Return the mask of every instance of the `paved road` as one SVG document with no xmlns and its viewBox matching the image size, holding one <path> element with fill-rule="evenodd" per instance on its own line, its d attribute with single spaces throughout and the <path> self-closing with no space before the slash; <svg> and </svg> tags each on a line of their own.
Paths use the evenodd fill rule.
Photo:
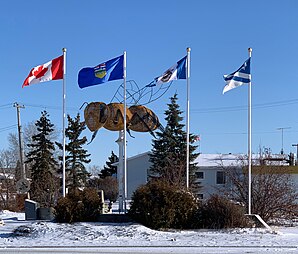
<svg viewBox="0 0 298 254">
<path fill-rule="evenodd" d="M 173 248 L 169 247 L 71 247 L 39 248 L 0 248 L 0 254 L 4 253 L 7 254 L 51 254 L 55 253 L 60 254 L 69 254 L 71 253 L 76 254 L 80 253 L 85 254 L 92 254 L 97 253 L 104 254 L 139 254 L 152 253 L 156 254 L 159 253 L 163 254 L 167 253 L 180 254 L 185 254 L 189 253 L 194 254 L 228 254 L 238 254 L 261 253 L 272 254 L 276 253 L 291 254 L 298 253 L 298 248 L 294 247 L 293 248 L 289 247 L 177 247 Z"/>
</svg>

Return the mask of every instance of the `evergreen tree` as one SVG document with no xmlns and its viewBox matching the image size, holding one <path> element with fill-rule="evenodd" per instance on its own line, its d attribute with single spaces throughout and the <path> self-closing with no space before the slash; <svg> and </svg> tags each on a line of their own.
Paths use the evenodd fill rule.
<svg viewBox="0 0 298 254">
<path fill-rule="evenodd" d="M 57 162 L 53 155 L 55 148 L 54 144 L 49 138 L 51 134 L 54 130 L 54 126 L 48 118 L 49 116 L 47 112 L 43 111 L 39 120 L 35 124 L 37 128 L 37 134 L 32 136 L 32 143 L 27 145 L 30 149 L 27 155 L 27 159 L 26 163 L 29 164 L 31 171 L 31 177 L 32 181 L 30 189 L 30 194 L 32 199 L 40 203 L 40 205 L 45 207 L 53 205 L 57 197 L 59 186 L 57 186 L 58 181 L 57 170 Z"/>
<path fill-rule="evenodd" d="M 66 182 L 66 186 L 72 188 L 85 187 L 87 179 L 89 175 L 88 171 L 86 169 L 85 164 L 89 164 L 91 160 L 87 158 L 91 155 L 87 154 L 87 150 L 83 149 L 82 146 L 86 144 L 87 140 L 86 136 L 79 138 L 85 128 L 86 128 L 84 122 L 80 122 L 80 115 L 78 114 L 73 120 L 69 115 L 67 116 L 68 120 L 68 126 L 65 131 L 65 135 L 69 142 L 65 146 L 66 153 L 65 160 Z M 63 148 L 62 144 L 56 143 L 60 149 L 64 149 Z M 58 157 L 61 159 L 62 161 L 62 157 Z"/>
<path fill-rule="evenodd" d="M 108 156 L 108 161 L 106 161 L 106 164 L 99 175 L 102 179 L 107 177 L 110 176 L 117 175 L 117 166 L 113 166 L 112 164 L 118 162 L 119 160 L 117 154 L 116 156 L 112 150 L 111 156 L 109 158 Z"/>
<path fill-rule="evenodd" d="M 153 140 L 151 153 L 150 156 L 150 161 L 152 164 L 150 168 L 151 177 L 164 179 L 170 183 L 182 186 L 186 186 L 186 133 L 183 129 L 185 125 L 180 122 L 184 119 L 181 115 L 183 112 L 179 109 L 179 105 L 177 103 L 177 93 L 169 99 L 172 103 L 168 104 L 168 108 L 165 112 L 165 119 L 167 124 L 163 132 L 156 132 L 157 139 Z M 196 136 L 190 133 L 189 158 L 189 170 L 190 180 L 192 179 L 197 166 L 194 162 L 198 155 L 194 150 L 198 147 L 194 145 L 193 146 Z"/>
</svg>

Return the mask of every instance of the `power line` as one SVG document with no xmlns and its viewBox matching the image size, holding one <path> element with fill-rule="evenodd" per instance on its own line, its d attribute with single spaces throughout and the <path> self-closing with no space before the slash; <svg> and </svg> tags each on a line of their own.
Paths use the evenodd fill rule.
<svg viewBox="0 0 298 254">
<path fill-rule="evenodd" d="M 209 135 L 207 136 L 216 135 L 247 135 L 247 132 L 245 131 L 241 132 L 220 132 L 208 133 L 202 132 L 199 134 L 204 135 Z M 279 132 L 277 131 L 256 131 L 252 133 L 252 135 L 267 134 L 276 134 Z M 294 130 L 290 131 L 283 131 L 286 133 L 297 133 L 298 131 L 298 130 Z"/>
<path fill-rule="evenodd" d="M 209 108 L 195 109 L 191 110 L 193 114 L 194 113 L 217 113 L 231 111 L 242 111 L 247 110 L 248 106 L 232 106 L 228 107 L 225 107 Z M 263 103 L 251 105 L 253 109 L 262 108 L 270 108 L 274 107 L 285 106 L 289 105 L 296 104 L 298 103 L 298 99 L 293 99 L 291 100 L 279 101 L 267 103 Z"/>
<path fill-rule="evenodd" d="M 247 110 L 248 105 L 237 105 L 235 106 L 224 107 L 204 108 L 195 109 L 189 110 L 193 113 L 217 113 L 233 111 L 242 111 Z M 252 106 L 253 109 L 262 108 L 270 108 L 284 106 L 296 104 L 298 104 L 298 99 L 290 99 L 292 100 L 287 100 L 264 103 L 254 104 Z M 56 106 L 41 104 L 39 104 L 21 103 L 27 107 L 39 108 L 48 109 L 58 110 L 62 110 L 60 106 Z M 10 103 L 6 104 L 0 105 L 0 109 L 4 109 L 8 108 L 13 107 L 13 103 Z M 67 107 L 67 110 L 74 111 L 79 111 L 79 108 L 73 107 Z"/>
<path fill-rule="evenodd" d="M 247 105 L 235 105 L 237 106 L 221 107 L 192 109 L 190 111 L 192 114 L 215 113 L 229 112 L 238 111 L 245 111 L 249 108 L 248 107 Z M 255 104 L 252 105 L 252 109 L 257 109 L 270 108 L 284 106 L 296 104 L 298 104 L 298 99 L 291 99 L 293 100 L 288 100 L 272 102 Z M 165 111 L 158 110 L 154 111 L 157 113 L 163 112 Z"/>
<path fill-rule="evenodd" d="M 0 105 L 0 109 L 4 109 L 13 107 L 13 103 L 10 103 L 6 104 Z"/>
<path fill-rule="evenodd" d="M 16 128 L 17 124 L 16 124 L 9 126 L 0 128 L 0 132 L 2 132 L 14 129 Z"/>
<path fill-rule="evenodd" d="M 39 104 L 40 105 L 36 104 L 32 104 L 22 103 L 22 105 L 25 105 L 27 107 L 38 108 L 49 109 L 58 110 L 62 110 L 60 106 L 55 106 Z M 14 103 L 10 103 L 6 104 L 0 105 L 0 110 L 3 109 L 5 109 L 12 108 Z M 67 107 L 68 110 L 73 111 L 79 111 L 79 108 L 71 107 Z"/>
<path fill-rule="evenodd" d="M 44 105 L 42 104 L 33 104 L 21 103 L 27 107 L 37 108 L 50 109 L 57 110 L 61 110 L 63 109 L 59 106 Z M 79 111 L 79 108 L 71 107 L 67 107 L 66 106 L 67 110 L 74 111 Z"/>
</svg>

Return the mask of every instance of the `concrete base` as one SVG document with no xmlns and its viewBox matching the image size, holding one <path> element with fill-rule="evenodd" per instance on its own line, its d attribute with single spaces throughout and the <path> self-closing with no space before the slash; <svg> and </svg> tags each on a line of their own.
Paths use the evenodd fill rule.
<svg viewBox="0 0 298 254">
<path fill-rule="evenodd" d="M 268 229 L 268 230 L 272 230 L 271 228 L 259 215 L 255 214 L 245 214 L 248 216 L 255 222 L 257 227 L 264 227 Z"/>
<path fill-rule="evenodd" d="M 39 204 L 36 202 L 32 200 L 26 199 L 25 200 L 25 220 L 36 220 L 37 218 L 37 209 L 39 208 Z"/>
<path fill-rule="evenodd" d="M 42 220 L 54 220 L 55 217 L 54 212 L 54 208 L 50 207 L 51 208 L 38 208 L 37 211 L 37 219 Z"/>
</svg>

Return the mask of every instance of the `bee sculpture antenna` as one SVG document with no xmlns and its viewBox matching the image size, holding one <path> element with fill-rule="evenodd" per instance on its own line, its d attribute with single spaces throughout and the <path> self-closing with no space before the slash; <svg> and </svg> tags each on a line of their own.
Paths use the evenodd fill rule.
<svg viewBox="0 0 298 254">
<path fill-rule="evenodd" d="M 84 102 L 79 109 L 80 111 L 84 105 L 87 104 L 88 106 L 89 103 L 88 102 Z"/>
</svg>

